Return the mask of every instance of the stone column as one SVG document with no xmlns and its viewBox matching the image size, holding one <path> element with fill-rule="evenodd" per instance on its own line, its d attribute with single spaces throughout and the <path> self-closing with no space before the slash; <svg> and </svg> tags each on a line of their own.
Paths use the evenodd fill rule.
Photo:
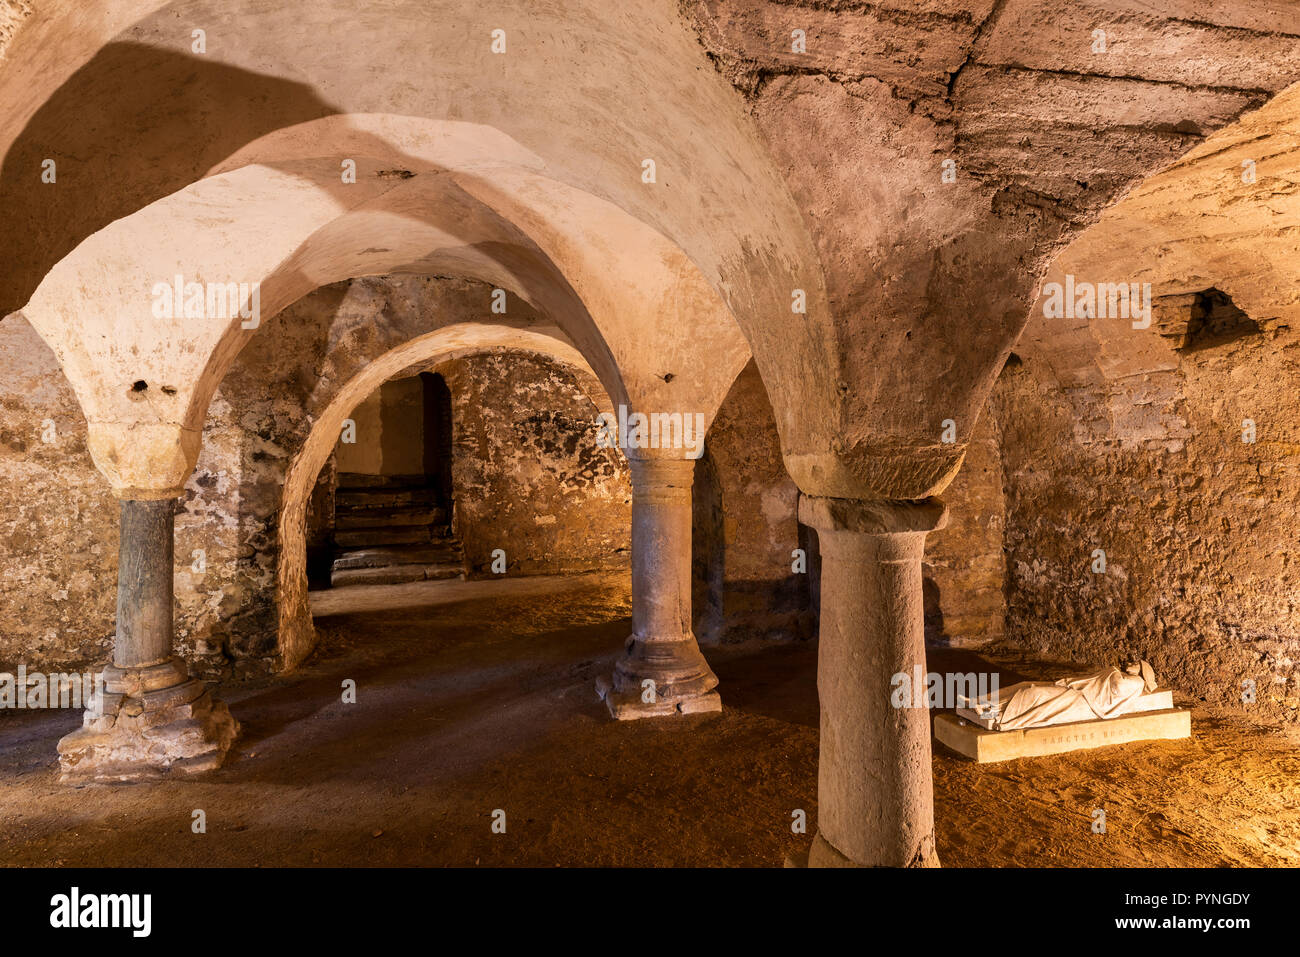
<svg viewBox="0 0 1300 957">
<path fill-rule="evenodd" d="M 921 565 L 926 533 L 944 527 L 947 509 L 935 498 L 914 502 L 867 501 L 800 496 L 799 519 L 817 530 L 821 557 L 818 686 L 821 713 L 818 791 L 818 828 L 809 859 L 809 866 L 938 866 L 934 833 L 930 722 L 926 707 L 893 707 L 891 677 L 925 664 Z"/>
<path fill-rule="evenodd" d="M 121 501 L 117 620 L 112 662 L 102 673 L 103 689 L 87 705 L 82 728 L 59 740 L 61 780 L 70 783 L 136 780 L 174 770 L 193 772 L 219 767 L 239 729 L 224 703 L 216 700 L 201 681 L 190 678 L 185 663 L 173 655 L 174 499 Z"/>
<path fill-rule="evenodd" d="M 714 691 L 718 681 L 700 651 L 692 629 L 692 521 L 691 492 L 696 461 L 675 450 L 627 450 L 633 490 L 631 543 L 633 631 L 615 668 L 612 681 L 598 681 L 598 691 L 615 718 L 624 719 L 721 710 L 720 696 Z"/>
</svg>

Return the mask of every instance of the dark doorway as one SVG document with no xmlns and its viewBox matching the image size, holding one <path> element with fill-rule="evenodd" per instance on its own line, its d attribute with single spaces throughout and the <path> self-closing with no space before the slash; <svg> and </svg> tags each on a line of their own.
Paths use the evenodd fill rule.
<svg viewBox="0 0 1300 957">
<path fill-rule="evenodd" d="M 452 440 L 453 430 L 451 397 L 449 389 L 443 377 L 436 373 L 424 372 L 419 375 L 422 386 L 423 399 L 424 451 L 424 472 L 430 484 L 437 491 L 439 502 L 446 512 L 447 526 L 451 525 L 453 500 L 452 491 Z"/>
<path fill-rule="evenodd" d="M 430 579 L 465 578 L 463 545 L 451 535 L 453 508 L 453 423 L 450 391 L 442 375 L 426 372 L 413 377 L 389 380 L 354 410 L 354 442 L 341 441 L 335 452 L 338 469 L 333 511 L 331 585 L 397 584 Z"/>
</svg>

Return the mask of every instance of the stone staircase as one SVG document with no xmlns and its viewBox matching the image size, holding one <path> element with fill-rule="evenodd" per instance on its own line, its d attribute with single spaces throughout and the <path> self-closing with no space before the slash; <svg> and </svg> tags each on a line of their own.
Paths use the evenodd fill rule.
<svg viewBox="0 0 1300 957">
<path fill-rule="evenodd" d="M 423 476 L 380 476 L 340 472 L 335 498 L 334 558 L 331 571 L 332 587 L 357 584 L 393 584 L 436 579 L 465 578 L 465 561 L 461 542 L 450 535 L 449 518 L 436 489 L 429 486 Z"/>
</svg>

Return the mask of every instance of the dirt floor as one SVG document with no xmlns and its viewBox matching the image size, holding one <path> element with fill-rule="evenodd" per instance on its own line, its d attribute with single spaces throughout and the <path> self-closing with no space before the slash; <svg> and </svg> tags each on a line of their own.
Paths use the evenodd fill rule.
<svg viewBox="0 0 1300 957">
<path fill-rule="evenodd" d="M 222 688 L 244 730 L 225 768 L 203 778 L 74 790 L 56 783 L 55 743 L 80 720 L 67 712 L 10 712 L 0 719 L 0 860 L 11 865 L 635 865 L 772 866 L 807 848 L 811 836 L 791 834 L 792 811 L 802 809 L 815 822 L 817 723 L 814 645 L 757 644 L 706 650 L 722 684 L 723 714 L 627 723 L 612 722 L 593 692 L 595 678 L 608 671 L 629 629 L 627 580 L 609 575 L 339 589 L 315 599 L 324 650 L 298 674 Z M 1190 741 L 1139 744 L 989 766 L 972 765 L 936 745 L 935 780 L 939 854 L 945 865 L 1300 865 L 1300 752 L 1295 741 L 1228 715 L 1197 709 Z M 932 650 L 930 670 L 973 670 L 983 661 L 968 652 Z M 1041 661 L 1004 661 L 1003 683 L 1051 673 Z M 1091 833 L 1091 810 L 1107 810 L 1107 834 Z M 358 703 L 342 704 L 341 685 L 349 677 L 357 682 Z M 206 811 L 207 834 L 190 829 L 195 808 Z M 506 813 L 506 834 L 490 830 L 496 809 Z"/>
</svg>

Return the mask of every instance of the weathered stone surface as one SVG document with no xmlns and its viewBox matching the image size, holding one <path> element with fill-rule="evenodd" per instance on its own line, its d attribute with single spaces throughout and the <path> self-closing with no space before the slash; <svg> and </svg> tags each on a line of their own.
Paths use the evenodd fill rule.
<svg viewBox="0 0 1300 957">
<path fill-rule="evenodd" d="M 1024 323 L 1039 280 L 1057 253 L 1131 187 L 1300 78 L 1300 60 L 1292 36 L 1295 11 L 1270 5 L 1172 4 L 1166 9 L 1092 2 L 1063 13 L 1046 0 L 998 3 L 844 4 L 818 0 L 798 4 L 745 0 L 701 0 L 690 5 L 698 31 L 716 66 L 745 97 L 762 134 L 778 160 L 826 271 L 833 343 L 829 370 L 788 394 L 794 403 L 817 389 L 836 390 L 838 435 L 821 457 L 801 455 L 786 434 L 786 464 L 803 491 L 816 496 L 912 499 L 942 493 L 953 476 L 1001 362 Z M 1121 256 L 1147 245 L 1151 232 L 1134 230 L 1130 243 L 1115 246 Z M 956 422 L 956 445 L 938 444 L 943 420 Z M 779 422 L 788 422 L 784 386 L 773 397 Z M 806 52 L 793 51 L 794 30 L 803 30 Z M 756 357 L 769 379 L 767 356 L 756 346 Z M 1095 30 L 1104 31 L 1105 50 L 1095 49 Z"/>
<path fill-rule="evenodd" d="M 1130 316 L 1049 318 L 1041 296 L 1008 367 L 985 414 L 998 420 L 1005 474 L 1007 639 L 1032 653 L 1090 665 L 1147 656 L 1170 686 L 1269 723 L 1300 720 L 1293 562 L 1297 418 L 1293 413 L 1300 295 L 1294 280 L 1294 221 L 1300 213 L 1300 181 L 1292 158 L 1300 142 L 1300 89 L 1292 86 L 1198 146 L 1125 196 L 1063 252 L 1045 279 L 1151 284 L 1150 326 Z M 1221 22 L 1254 32 L 1260 7 L 1205 9 L 1194 30 Z M 1226 32 L 1225 42 L 1248 42 L 1251 32 Z M 1094 573 L 1095 550 L 1105 552 L 1106 572 Z M 996 513 L 998 506 L 989 491 L 978 509 Z M 1237 316 L 1223 329 L 1211 312 Z"/>
<path fill-rule="evenodd" d="M 803 547 L 796 515 L 798 490 L 782 463 L 780 442 L 767 393 L 753 362 L 739 375 L 708 432 L 705 453 L 696 465 L 692 500 L 694 513 L 693 549 L 695 634 L 702 643 L 725 642 L 761 638 L 784 640 L 812 637 L 815 632 L 815 611 L 811 608 L 809 572 L 794 572 L 794 550 Z"/>
<path fill-rule="evenodd" d="M 193 680 L 136 698 L 112 695 L 86 709 L 82 727 L 59 741 L 60 781 L 67 784 L 115 783 L 148 779 L 170 773 L 198 773 L 219 768 L 240 728 L 225 703 L 214 699 L 201 682 Z"/>
<path fill-rule="evenodd" d="M 453 485 L 456 496 L 454 530 L 464 543 L 468 565 L 479 574 L 491 574 L 492 551 L 503 548 L 509 574 L 552 574 L 628 566 L 632 493 L 626 463 L 618 448 L 599 448 L 597 418 L 604 397 L 587 395 L 571 373 L 547 358 L 517 355 L 490 355 L 455 360 L 439 367 L 451 391 L 453 406 Z"/>
<path fill-rule="evenodd" d="M 1082 665 L 1145 657 L 1172 688 L 1216 704 L 1243 709 L 1263 721 L 1300 721 L 1300 633 L 1295 622 L 1294 595 L 1300 583 L 1293 561 L 1295 503 L 1300 500 L 1300 449 L 1293 440 L 1300 430 L 1291 386 L 1300 372 L 1300 346 L 1289 331 L 1244 338 L 1216 349 L 1183 354 L 1176 368 L 1064 392 L 1037 379 L 1030 363 L 1006 371 L 995 394 L 1006 474 L 1007 639 L 1029 650 Z M 1243 422 L 1255 422 L 1258 440 L 1244 443 Z M 1105 551 L 1106 572 L 1093 572 L 1096 548 Z M 1243 702 L 1246 681 L 1253 682 L 1254 702 Z"/>
<path fill-rule="evenodd" d="M 597 695 L 607 706 L 612 717 L 619 721 L 704 713 L 720 713 L 722 709 L 721 695 L 715 691 L 684 697 L 657 697 L 652 701 L 647 701 L 639 690 L 617 691 L 609 679 L 598 678 L 596 684 Z"/>
<path fill-rule="evenodd" d="M 943 495 L 949 510 L 948 526 L 927 536 L 924 569 L 926 644 L 955 647 L 976 646 L 1003 636 L 1005 625 L 1005 583 L 1003 478 L 996 417 L 986 410 L 968 446 L 964 467 Z"/>
<path fill-rule="evenodd" d="M 936 740 L 977 763 L 988 763 L 1117 745 L 1137 741 L 1186 738 L 1191 735 L 1191 711 L 1186 709 L 1167 709 L 1106 719 L 1008 731 L 990 731 L 950 714 L 939 714 L 934 719 L 934 732 Z"/>
<path fill-rule="evenodd" d="M 84 419 L 51 351 L 20 316 L 0 321 L 0 555 L 0 661 L 8 671 L 23 662 L 32 670 L 62 670 L 102 662 L 111 649 L 117 568 L 118 506 L 87 454 Z"/>
</svg>

